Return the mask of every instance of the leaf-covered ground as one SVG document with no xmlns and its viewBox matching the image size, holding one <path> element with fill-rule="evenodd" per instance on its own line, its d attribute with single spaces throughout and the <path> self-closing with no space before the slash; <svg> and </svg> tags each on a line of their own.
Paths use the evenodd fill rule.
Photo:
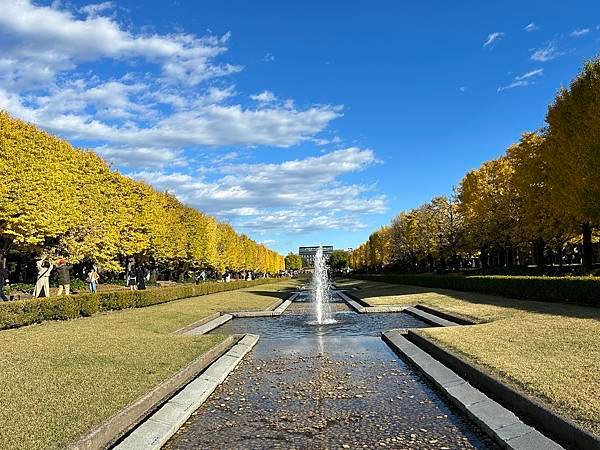
<svg viewBox="0 0 600 450">
<path fill-rule="evenodd" d="M 223 337 L 214 335 L 193 337 L 169 335 L 173 331 L 218 311 L 263 309 L 285 294 L 279 291 L 292 286 L 295 282 L 287 281 L 177 301 L 150 307 L 109 313 L 67 322 L 51 322 L 0 333 L 0 449 L 31 449 L 63 448 L 114 414 L 219 342 Z"/>
<path fill-rule="evenodd" d="M 423 304 L 481 322 L 477 325 L 451 328 L 430 328 L 419 331 L 450 349 L 454 350 L 494 375 L 523 391 L 535 397 L 594 433 L 600 434 L 600 328 L 600 309 L 570 305 L 517 300 L 487 295 L 419 287 L 353 280 L 338 282 L 339 287 L 355 287 L 354 294 L 373 305 Z"/>
</svg>

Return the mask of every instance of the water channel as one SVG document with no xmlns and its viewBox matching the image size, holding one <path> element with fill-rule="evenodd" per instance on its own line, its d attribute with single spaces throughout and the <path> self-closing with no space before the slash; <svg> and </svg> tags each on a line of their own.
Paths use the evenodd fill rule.
<svg viewBox="0 0 600 450">
<path fill-rule="evenodd" d="M 393 328 L 427 327 L 425 323 L 405 313 L 375 314 L 356 314 L 333 294 L 328 308 L 335 323 L 316 325 L 309 293 L 304 293 L 288 309 L 282 317 L 246 318 L 235 319 L 211 332 L 218 334 L 251 333 L 260 335 L 259 343 L 238 367 L 166 445 L 167 449 L 300 448 L 313 449 L 340 448 L 473 449 L 496 449 L 495 444 L 458 411 L 448 405 L 421 376 L 394 354 L 380 338 L 381 332 Z"/>
</svg>

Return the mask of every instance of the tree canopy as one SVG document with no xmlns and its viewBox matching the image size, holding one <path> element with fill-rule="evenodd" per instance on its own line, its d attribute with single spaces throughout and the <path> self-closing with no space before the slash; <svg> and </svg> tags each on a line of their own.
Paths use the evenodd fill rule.
<svg viewBox="0 0 600 450">
<path fill-rule="evenodd" d="M 0 172 L 3 178 L 0 188 L 0 250 L 4 255 L 10 249 L 33 254 L 46 254 L 52 257 L 64 257 L 75 263 L 87 261 L 97 263 L 108 269 L 121 270 L 126 259 L 132 257 L 163 264 L 189 268 L 212 268 L 222 272 L 226 270 L 239 271 L 244 269 L 267 273 L 275 273 L 285 268 L 282 256 L 245 236 L 237 234 L 232 227 L 183 204 L 171 194 L 157 191 L 145 184 L 115 172 L 95 153 L 74 148 L 67 142 L 40 130 L 35 126 L 13 118 L 4 112 L 0 112 Z"/>
<path fill-rule="evenodd" d="M 301 257 L 297 254 L 290 252 L 285 258 L 285 266 L 286 270 L 300 270 L 302 267 L 302 261 Z"/>
<path fill-rule="evenodd" d="M 568 88 L 562 88 L 549 108 L 546 118 L 547 126 L 542 130 L 525 133 L 498 158 L 488 161 L 465 175 L 452 197 L 440 196 L 421 206 L 398 214 L 388 226 L 376 231 L 350 255 L 351 268 L 377 270 L 389 267 L 412 271 L 456 267 L 459 260 L 477 257 L 483 266 L 490 265 L 510 266 L 516 262 L 522 264 L 533 263 L 542 264 L 546 253 L 558 254 L 559 265 L 566 245 L 581 243 L 582 264 L 589 268 L 592 263 L 592 246 L 593 234 L 600 224 L 600 57 L 587 63 Z"/>
</svg>

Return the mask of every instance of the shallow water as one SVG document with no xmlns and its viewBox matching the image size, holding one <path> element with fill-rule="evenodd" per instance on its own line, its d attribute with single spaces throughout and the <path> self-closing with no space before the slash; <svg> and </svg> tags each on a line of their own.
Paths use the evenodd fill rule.
<svg viewBox="0 0 600 450">
<path fill-rule="evenodd" d="M 498 448 L 460 413 L 446 404 L 422 377 L 395 355 L 380 338 L 381 332 L 391 328 L 423 327 L 428 325 L 404 313 L 361 315 L 343 310 L 334 314 L 337 323 L 325 326 L 309 325 L 313 315 L 288 313 L 278 318 L 242 318 L 232 320 L 212 333 L 254 333 L 262 336 L 256 347 L 209 399 L 167 444 L 166 449 L 306 448 L 310 449 L 347 448 L 478 449 Z"/>
<path fill-rule="evenodd" d="M 212 331 L 211 334 L 235 334 L 250 333 L 260 335 L 261 339 L 295 339 L 300 337 L 343 336 L 380 336 L 382 331 L 397 328 L 412 328 L 427 327 L 428 325 L 416 318 L 404 313 L 393 313 L 359 314 L 349 311 L 342 311 L 334 314 L 335 323 L 324 325 L 315 324 L 311 314 L 287 314 L 277 317 L 266 318 L 262 317 L 254 318 L 243 318 L 233 319 L 217 329 Z"/>
</svg>

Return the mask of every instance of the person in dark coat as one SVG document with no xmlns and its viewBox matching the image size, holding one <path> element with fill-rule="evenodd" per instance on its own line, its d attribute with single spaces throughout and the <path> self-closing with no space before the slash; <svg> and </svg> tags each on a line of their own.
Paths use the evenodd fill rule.
<svg viewBox="0 0 600 450">
<path fill-rule="evenodd" d="M 64 288 L 65 295 L 70 295 L 70 271 L 73 266 L 71 265 L 67 265 L 65 260 L 61 259 L 57 268 L 58 278 L 58 286 L 59 284 L 57 295 L 58 296 L 62 295 Z"/>
<path fill-rule="evenodd" d="M 146 272 L 145 268 L 141 265 L 140 265 L 135 269 L 135 274 L 137 282 L 137 289 L 140 290 L 145 290 L 146 288 L 145 284 Z"/>
<path fill-rule="evenodd" d="M 8 301 L 8 299 L 5 294 L 4 291 L 5 286 L 10 283 L 9 282 L 9 273 L 7 269 L 5 268 L 0 268 L 0 298 L 4 301 Z"/>
</svg>

